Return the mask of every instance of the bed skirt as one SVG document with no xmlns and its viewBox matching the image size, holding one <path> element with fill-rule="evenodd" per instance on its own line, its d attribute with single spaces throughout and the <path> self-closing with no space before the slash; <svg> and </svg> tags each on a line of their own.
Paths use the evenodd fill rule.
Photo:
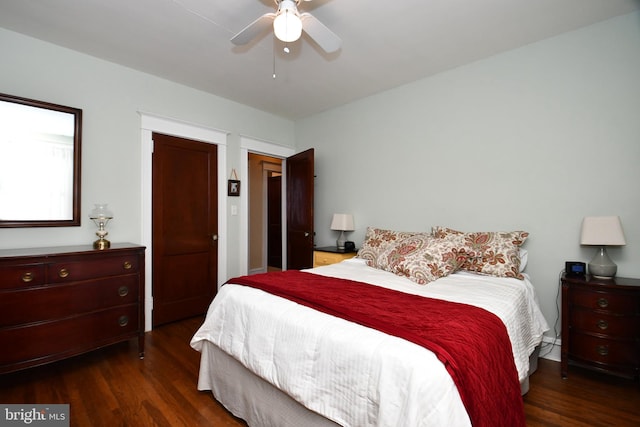
<svg viewBox="0 0 640 427">
<path fill-rule="evenodd" d="M 252 427 L 339 427 L 339 425 L 308 409 L 283 392 L 245 368 L 242 364 L 210 342 L 203 342 L 200 373 L 198 385 L 198 390 L 210 390 L 218 401 L 235 416 L 244 420 Z M 209 375 L 202 375 L 206 371 Z"/>
<path fill-rule="evenodd" d="M 335 427 L 339 425 L 308 409 L 278 389 L 254 374 L 233 358 L 213 344 L 205 341 L 202 348 L 200 374 L 198 385 L 198 390 L 210 390 L 218 401 L 235 416 L 244 420 L 252 427 L 298 427 L 303 425 L 307 427 Z M 530 356 L 529 376 L 536 370 L 539 353 L 539 346 Z M 529 377 L 521 383 L 521 390 L 523 395 L 529 391 Z"/>
</svg>

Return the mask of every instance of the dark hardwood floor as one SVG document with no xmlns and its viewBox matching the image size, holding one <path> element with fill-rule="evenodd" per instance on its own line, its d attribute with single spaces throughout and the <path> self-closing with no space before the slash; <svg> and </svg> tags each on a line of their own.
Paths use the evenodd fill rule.
<svg viewBox="0 0 640 427">
<path fill-rule="evenodd" d="M 233 417 L 213 398 L 210 392 L 198 392 L 196 386 L 200 354 L 190 348 L 189 340 L 203 319 L 195 318 L 159 327 L 147 335 L 146 358 L 138 360 L 136 340 L 119 344 L 68 360 L 11 374 L 0 375 L 0 403 L 70 403 L 71 426 L 246 426 L 244 422 Z M 574 368 L 570 369 L 569 378 L 562 381 L 559 372 L 559 363 L 541 359 L 538 371 L 531 379 L 531 389 L 524 399 L 528 426 L 640 426 L 640 387 L 638 383 Z"/>
</svg>

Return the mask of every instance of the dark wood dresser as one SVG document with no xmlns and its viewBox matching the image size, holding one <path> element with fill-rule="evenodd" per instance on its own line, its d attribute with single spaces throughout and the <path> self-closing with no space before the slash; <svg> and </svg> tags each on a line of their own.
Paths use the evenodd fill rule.
<svg viewBox="0 0 640 427">
<path fill-rule="evenodd" d="M 0 250 L 0 355 L 0 374 L 14 371 L 59 360 L 118 342 L 137 337 L 140 357 L 144 357 L 144 247 L 131 244 L 112 244 L 110 249 L 94 250 L 92 245 L 6 250 Z"/>
<path fill-rule="evenodd" d="M 575 365 L 624 377 L 637 379 L 640 372 L 640 279 L 634 279 L 619 277 L 609 280 L 603 280 L 590 277 L 572 277 L 563 275 L 561 279 L 562 285 L 562 329 L 561 374 L 564 379 L 568 376 L 568 365 Z"/>
</svg>

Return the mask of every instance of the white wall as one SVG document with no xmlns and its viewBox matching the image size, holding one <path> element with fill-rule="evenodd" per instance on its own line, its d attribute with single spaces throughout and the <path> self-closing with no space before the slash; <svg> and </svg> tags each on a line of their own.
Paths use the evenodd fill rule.
<svg viewBox="0 0 640 427">
<path fill-rule="evenodd" d="M 138 243 L 142 241 L 141 183 L 142 167 L 141 127 L 140 112 L 166 117 L 229 133 L 226 154 L 227 171 L 240 170 L 240 134 L 251 135 L 289 147 L 294 147 L 294 125 L 291 121 L 218 97 L 117 65 L 12 32 L 0 29 L 0 51 L 3 55 L 0 70 L 0 92 L 83 109 L 82 172 L 82 227 L 0 229 L 0 248 L 12 248 L 77 244 L 88 244 L 95 240 L 95 225 L 89 221 L 87 216 L 94 203 L 108 203 L 116 217 L 108 226 L 109 239 L 114 242 L 128 241 Z M 238 275 L 240 270 L 239 255 L 240 216 L 228 216 L 227 239 L 228 262 L 227 271 L 229 276 Z"/>
<path fill-rule="evenodd" d="M 550 325 L 555 322 L 558 276 L 566 260 L 589 260 L 595 250 L 579 246 L 579 234 L 582 217 L 593 215 L 621 215 L 628 245 L 608 251 L 618 265 L 618 275 L 640 278 L 640 13 L 633 13 L 462 67 L 296 122 L 297 148 L 316 147 L 316 244 L 331 245 L 337 236 L 329 228 L 332 212 L 353 212 L 357 230 L 348 236 L 360 245 L 368 225 L 404 230 L 429 230 L 435 224 L 466 230 L 526 230 L 532 234 L 524 247 L 530 251 L 528 271 L 539 293 L 542 309 Z"/>
</svg>

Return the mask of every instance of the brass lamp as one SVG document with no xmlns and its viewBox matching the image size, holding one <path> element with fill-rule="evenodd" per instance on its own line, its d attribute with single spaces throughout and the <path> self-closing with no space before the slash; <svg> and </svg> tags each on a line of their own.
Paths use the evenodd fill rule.
<svg viewBox="0 0 640 427">
<path fill-rule="evenodd" d="M 99 237 L 93 244 L 94 249 L 104 250 L 110 247 L 110 241 L 106 240 L 105 237 L 108 233 L 105 228 L 107 223 L 113 218 L 113 213 L 107 208 L 107 204 L 95 204 L 94 209 L 90 212 L 89 217 L 96 225 L 98 229 L 95 234 Z"/>
</svg>

